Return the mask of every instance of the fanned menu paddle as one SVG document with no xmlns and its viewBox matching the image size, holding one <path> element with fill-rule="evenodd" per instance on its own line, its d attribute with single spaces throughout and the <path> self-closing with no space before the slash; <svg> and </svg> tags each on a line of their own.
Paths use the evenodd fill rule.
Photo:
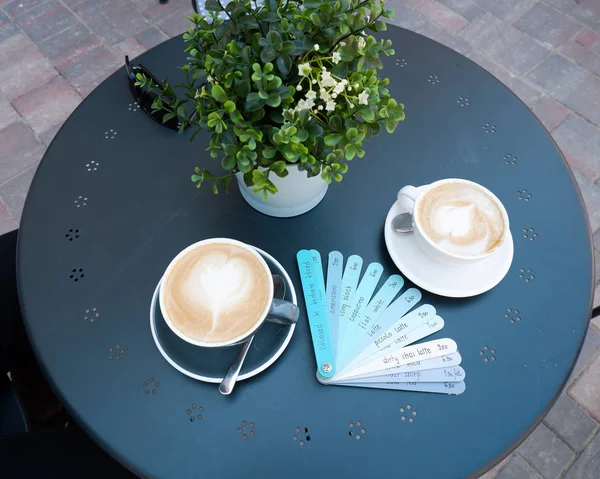
<svg viewBox="0 0 600 479">
<path fill-rule="evenodd" d="M 409 288 L 403 291 L 404 279 L 398 274 L 384 275 L 383 267 L 378 262 L 369 263 L 363 271 L 363 259 L 357 255 L 349 255 L 344 266 L 344 257 L 340 251 L 333 251 L 328 254 L 326 281 L 320 254 L 315 250 L 300 250 L 297 256 L 317 367 L 317 378 L 322 384 L 339 386 L 439 393 L 458 395 L 464 393 L 466 373 L 460 365 L 462 360 L 456 342 L 449 338 L 426 339 L 444 328 L 444 319 L 437 314 L 434 306 L 420 303 L 422 296 L 417 288 Z"/>
</svg>

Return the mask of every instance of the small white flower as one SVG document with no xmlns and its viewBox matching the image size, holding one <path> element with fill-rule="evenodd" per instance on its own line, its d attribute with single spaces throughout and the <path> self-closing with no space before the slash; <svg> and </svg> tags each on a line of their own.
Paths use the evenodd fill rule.
<svg viewBox="0 0 600 479">
<path fill-rule="evenodd" d="M 335 102 L 332 100 L 331 100 L 327 102 L 326 106 L 326 110 L 329 111 L 333 111 L 335 108 Z"/>
<path fill-rule="evenodd" d="M 297 91 L 301 91 L 302 90 L 302 86 L 301 85 L 297 85 L 296 88 Z"/>
<path fill-rule="evenodd" d="M 300 76 L 308 77 L 312 70 L 312 69 L 309 63 L 303 63 L 298 66 L 298 72 Z"/>
<path fill-rule="evenodd" d="M 340 94 L 344 91 L 345 87 L 345 85 L 342 80 L 342 82 L 340 82 L 334 87 L 333 92 L 335 95 L 339 95 Z"/>
<path fill-rule="evenodd" d="M 207 76 L 207 80 L 209 83 L 213 83 L 214 82 L 214 78 L 210 75 Z"/>
<path fill-rule="evenodd" d="M 349 108 L 353 109 L 355 106 L 354 104 L 349 102 Z"/>
<path fill-rule="evenodd" d="M 336 97 L 337 99 L 338 94 L 336 93 L 334 93 L 330 96 L 335 99 Z"/>
<path fill-rule="evenodd" d="M 359 88 L 359 84 L 357 83 L 355 83 L 354 86 L 355 89 L 358 89 Z"/>
<path fill-rule="evenodd" d="M 317 80 L 315 79 L 313 79 L 312 82 L 313 86 L 315 84 L 317 84 Z"/>
<path fill-rule="evenodd" d="M 317 51 L 319 51 L 320 47 L 318 44 L 315 44 L 314 46 L 314 50 Z"/>
<path fill-rule="evenodd" d="M 332 61 L 334 64 L 338 64 L 341 60 L 341 54 L 338 52 L 334 52 L 332 56 Z"/>
<path fill-rule="evenodd" d="M 328 91 L 323 88 L 321 88 L 319 93 L 319 97 L 324 101 L 329 101 L 331 97 Z"/>
<path fill-rule="evenodd" d="M 320 111 L 323 110 L 323 105 L 318 105 L 317 109 Z"/>
<path fill-rule="evenodd" d="M 358 99 L 360 104 L 368 105 L 368 101 L 369 93 L 365 90 L 358 95 Z"/>
<path fill-rule="evenodd" d="M 316 91 L 312 90 L 311 90 L 306 93 L 306 98 L 310 100 L 312 100 L 316 99 L 317 93 L 316 95 Z"/>
<path fill-rule="evenodd" d="M 350 91 L 348 92 L 352 91 L 352 87 L 350 86 L 348 86 L 347 89 L 347 91 Z"/>
<path fill-rule="evenodd" d="M 342 79 L 341 82 L 342 83 L 345 85 L 349 84 L 348 83 L 348 80 L 346 79 Z"/>
<path fill-rule="evenodd" d="M 298 103 L 297 107 L 298 111 L 307 110 L 311 109 L 314 105 L 314 101 L 312 100 L 300 100 Z"/>
<path fill-rule="evenodd" d="M 324 68 L 321 75 L 321 79 L 320 83 L 322 87 L 331 87 L 337 85 L 337 84 L 336 80 L 332 77 L 330 72 L 329 72 L 325 69 Z"/>
<path fill-rule="evenodd" d="M 365 48 L 366 44 L 366 43 L 363 37 L 361 35 L 358 40 L 358 45 L 359 49 L 361 49 Z"/>
</svg>

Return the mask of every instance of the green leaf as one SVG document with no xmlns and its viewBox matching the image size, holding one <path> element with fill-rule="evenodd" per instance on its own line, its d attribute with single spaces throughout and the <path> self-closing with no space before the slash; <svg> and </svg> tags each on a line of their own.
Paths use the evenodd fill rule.
<svg viewBox="0 0 600 479">
<path fill-rule="evenodd" d="M 224 109 L 229 113 L 233 113 L 231 112 L 235 111 L 236 107 L 235 103 L 232 101 L 226 101 L 224 104 Z"/>
<path fill-rule="evenodd" d="M 262 152 L 262 156 L 268 159 L 270 159 L 274 158 L 277 152 L 277 150 L 275 147 L 271 146 L 268 146 L 264 148 Z"/>
<path fill-rule="evenodd" d="M 280 160 L 275 162 L 270 166 L 270 169 L 276 173 L 281 173 L 286 170 L 286 164 L 284 161 Z"/>
<path fill-rule="evenodd" d="M 303 4 L 306 9 L 316 9 L 320 7 L 322 3 L 322 0 L 304 0 Z"/>
<path fill-rule="evenodd" d="M 287 55 L 283 54 L 278 57 L 276 62 L 278 70 L 285 76 L 287 76 L 290 72 L 292 68 L 292 59 Z"/>
<path fill-rule="evenodd" d="M 277 107 L 281 104 L 281 100 L 280 96 L 276 93 L 271 93 L 266 100 L 266 104 L 272 107 Z"/>
<path fill-rule="evenodd" d="M 213 85 L 211 91 L 211 96 L 218 102 L 223 103 L 228 100 L 227 95 L 226 95 L 224 90 L 223 89 L 220 85 Z"/>
<path fill-rule="evenodd" d="M 176 116 L 174 113 L 168 113 L 163 116 L 162 122 L 165 123 L 167 122 Z"/>
<path fill-rule="evenodd" d="M 261 20 L 266 22 L 269 23 L 279 22 L 280 20 L 280 16 L 275 12 L 269 12 L 267 13 L 261 17 Z"/>
<path fill-rule="evenodd" d="M 329 128 L 334 131 L 343 131 L 343 126 L 341 117 L 338 115 L 334 115 L 329 118 Z"/>
<path fill-rule="evenodd" d="M 270 62 L 275 59 L 278 55 L 278 52 L 274 49 L 269 47 L 262 50 L 260 56 L 261 61 L 265 63 Z"/>
<path fill-rule="evenodd" d="M 223 159 L 221 163 L 222 167 L 226 170 L 227 170 L 231 171 L 236 165 L 237 164 L 235 156 L 230 155 L 226 155 Z"/>
<path fill-rule="evenodd" d="M 337 145 L 344 136 L 343 134 L 339 133 L 334 133 L 328 135 L 324 137 L 324 141 L 327 146 L 333 146 Z"/>
</svg>

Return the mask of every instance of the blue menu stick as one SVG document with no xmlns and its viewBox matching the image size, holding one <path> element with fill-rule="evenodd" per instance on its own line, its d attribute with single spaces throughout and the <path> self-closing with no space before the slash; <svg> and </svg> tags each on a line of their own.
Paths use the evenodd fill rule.
<svg viewBox="0 0 600 479">
<path fill-rule="evenodd" d="M 324 279 L 320 254 L 315 250 L 302 250 L 297 253 L 297 258 L 310 328 L 317 367 L 318 374 L 325 378 L 333 377 L 335 370 L 334 352 L 331 337 L 327 311 Z"/>
<path fill-rule="evenodd" d="M 334 348 L 336 348 L 339 324 L 339 311 L 341 292 L 341 288 L 343 268 L 343 255 L 337 251 L 333 251 L 329 253 L 326 286 L 326 291 L 327 303 L 331 337 Z"/>
</svg>

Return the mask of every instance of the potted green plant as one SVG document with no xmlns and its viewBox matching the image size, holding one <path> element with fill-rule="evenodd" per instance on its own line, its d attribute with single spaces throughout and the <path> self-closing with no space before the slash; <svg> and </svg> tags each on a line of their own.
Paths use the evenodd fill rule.
<svg viewBox="0 0 600 479">
<path fill-rule="evenodd" d="M 387 89 L 388 79 L 379 77 L 378 72 L 382 67 L 381 55 L 394 55 L 390 40 L 378 40 L 365 31 L 385 31 L 386 25 L 381 19 L 393 17 L 393 10 L 385 10 L 385 0 L 265 0 L 261 4 L 248 0 L 231 0 L 225 6 L 218 0 L 207 0 L 205 7 L 210 16 L 195 15 L 190 19 L 193 24 L 184 36 L 189 63 L 181 67 L 187 78 L 181 96 L 166 82 L 162 91 L 142 75 L 138 75 L 138 85 L 154 91 L 157 96 L 152 108 L 166 110 L 165 121 L 178 117 L 183 129 L 188 126 L 211 132 L 209 148 L 211 157 L 219 159 L 224 172 L 215 175 L 206 168 L 196 168 L 191 180 L 199 187 L 206 181 L 213 181 L 213 190 L 226 189 L 235 174 L 242 196 L 257 210 L 273 216 L 292 216 L 306 212 L 318 204 L 332 181 L 340 182 L 348 169 L 347 161 L 364 156 L 363 143 L 384 129 L 391 133 L 404 118 L 403 105 L 394 100 Z"/>
</svg>

